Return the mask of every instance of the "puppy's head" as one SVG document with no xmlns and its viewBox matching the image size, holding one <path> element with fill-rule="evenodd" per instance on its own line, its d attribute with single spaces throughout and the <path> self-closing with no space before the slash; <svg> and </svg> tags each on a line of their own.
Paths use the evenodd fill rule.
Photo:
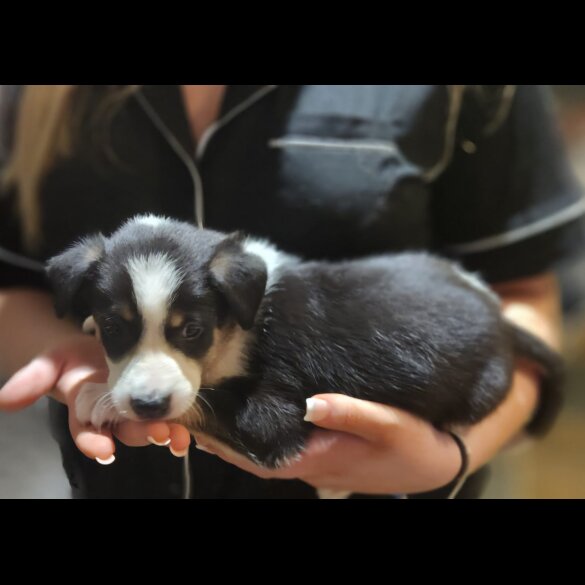
<svg viewBox="0 0 585 585">
<path fill-rule="evenodd" d="M 108 383 L 114 405 L 122 416 L 135 420 L 172 419 L 183 416 L 193 406 L 201 384 L 211 384 L 222 378 L 241 375 L 245 334 L 252 327 L 265 291 L 267 277 L 266 266 L 261 257 L 245 252 L 241 236 L 199 229 L 181 222 L 149 216 L 134 218 L 107 239 L 100 234 L 84 239 L 48 263 L 47 274 L 54 290 L 56 311 L 60 317 L 71 316 L 80 322 L 94 327 L 105 349 L 110 371 Z"/>
</svg>

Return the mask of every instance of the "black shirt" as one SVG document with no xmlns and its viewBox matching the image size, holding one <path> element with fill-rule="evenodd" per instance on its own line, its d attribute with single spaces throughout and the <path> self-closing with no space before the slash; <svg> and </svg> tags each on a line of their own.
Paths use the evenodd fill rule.
<svg viewBox="0 0 585 585">
<path fill-rule="evenodd" d="M 11 252 L 42 262 L 88 232 L 112 232 L 128 217 L 138 213 L 158 213 L 185 220 L 204 220 L 205 226 L 224 231 L 241 230 L 270 239 L 282 249 L 309 258 L 341 259 L 381 252 L 426 249 L 457 259 L 492 283 L 543 273 L 581 250 L 585 241 L 581 218 L 585 210 L 581 190 L 568 165 L 554 117 L 549 91 L 543 86 L 476 86 L 461 92 L 450 86 L 318 85 L 309 86 L 229 86 L 217 121 L 197 145 L 190 131 L 179 86 L 146 86 L 124 103 L 111 122 L 106 148 L 98 147 L 90 121 L 85 125 L 74 157 L 59 162 L 42 183 L 42 246 L 34 255 L 24 250 L 12 192 L 0 201 L 0 287 L 26 284 L 45 288 L 44 278 Z M 0 157 L 9 155 L 18 89 L 4 85 L 0 129 Z M 102 86 L 95 86 L 95 99 L 99 98 Z"/>
<path fill-rule="evenodd" d="M 58 252 L 80 236 L 93 231 L 113 231 L 127 216 L 142 212 L 159 213 L 194 221 L 196 182 L 202 185 L 206 227 L 227 231 L 240 229 L 272 240 L 282 248 L 309 258 L 343 258 L 379 252 L 426 248 L 455 257 L 493 282 L 522 277 L 551 269 L 557 261 L 581 247 L 582 223 L 578 220 L 585 211 L 581 191 L 567 163 L 546 87 L 518 86 L 513 96 L 503 97 L 499 87 L 468 90 L 459 109 L 447 86 L 345 86 L 229 86 L 219 121 L 205 143 L 197 146 L 191 136 L 178 86 L 146 86 L 141 95 L 130 98 L 111 124 L 109 149 L 98 149 L 87 128 L 74 159 L 59 163 L 44 181 L 42 192 L 43 247 L 36 255 L 40 260 Z M 5 198 L 0 227 L 0 246 L 22 254 L 16 219 L 8 213 Z"/>
</svg>

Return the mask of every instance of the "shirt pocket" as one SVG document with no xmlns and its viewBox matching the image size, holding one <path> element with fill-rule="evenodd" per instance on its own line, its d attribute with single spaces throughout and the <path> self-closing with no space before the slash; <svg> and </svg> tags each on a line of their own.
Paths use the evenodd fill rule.
<svg viewBox="0 0 585 585">
<path fill-rule="evenodd" d="M 296 212 L 305 210 L 307 226 L 337 234 L 343 233 L 349 245 L 362 251 L 409 248 L 423 245 L 426 241 L 426 218 L 427 202 L 426 191 L 420 170 L 403 156 L 397 144 L 389 140 L 361 136 L 343 137 L 289 134 L 269 140 L 268 146 L 277 153 L 280 195 L 284 200 L 285 205 Z"/>
</svg>

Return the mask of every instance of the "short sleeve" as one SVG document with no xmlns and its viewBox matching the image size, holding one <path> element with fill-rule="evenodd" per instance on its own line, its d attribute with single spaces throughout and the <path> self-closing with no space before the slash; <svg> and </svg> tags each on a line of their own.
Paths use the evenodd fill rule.
<svg viewBox="0 0 585 585">
<path fill-rule="evenodd" d="M 585 229 L 583 219 L 585 208 L 582 189 L 572 171 L 556 121 L 550 89 L 546 86 L 509 86 L 498 92 L 490 86 L 482 91 L 468 90 L 464 97 L 453 157 L 445 172 L 432 184 L 431 225 L 435 249 L 460 261 L 467 269 L 479 272 L 491 283 L 531 276 L 554 269 L 563 261 L 583 252 L 585 248 Z"/>
<path fill-rule="evenodd" d="M 47 288 L 43 273 L 42 264 L 27 255 L 22 246 L 20 228 L 20 223 L 17 213 L 14 193 L 6 192 L 0 184 L 0 287 L 21 286 L 40 288 Z M 20 91 L 20 86 L 2 85 L 0 89 L 0 173 L 5 166 L 9 158 L 13 141 L 14 123 Z"/>
</svg>

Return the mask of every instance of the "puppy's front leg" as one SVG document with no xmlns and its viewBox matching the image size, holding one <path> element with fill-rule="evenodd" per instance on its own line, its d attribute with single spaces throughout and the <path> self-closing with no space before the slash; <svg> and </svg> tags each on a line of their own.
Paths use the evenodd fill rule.
<svg viewBox="0 0 585 585">
<path fill-rule="evenodd" d="M 88 382 L 81 389 L 77 397 L 75 406 L 76 410 L 76 415 L 80 423 L 84 425 L 91 425 L 97 429 L 113 425 L 120 420 L 120 416 L 113 404 L 109 390 L 108 385 Z"/>
<path fill-rule="evenodd" d="M 200 409 L 203 415 L 198 423 L 198 431 L 209 434 L 261 466 L 272 468 L 280 467 L 301 454 L 305 446 L 307 438 L 313 426 L 303 420 L 305 413 L 304 400 L 291 398 L 292 392 L 275 393 L 261 388 L 256 380 L 249 378 L 235 378 L 218 385 L 213 391 L 201 391 Z"/>
<path fill-rule="evenodd" d="M 305 447 L 308 437 L 313 426 L 303 420 L 305 411 L 302 405 L 273 394 L 264 394 L 260 392 L 248 398 L 245 407 L 236 414 L 234 434 L 246 455 L 258 464 L 265 467 L 274 468 L 285 466 L 299 456 Z"/>
</svg>

